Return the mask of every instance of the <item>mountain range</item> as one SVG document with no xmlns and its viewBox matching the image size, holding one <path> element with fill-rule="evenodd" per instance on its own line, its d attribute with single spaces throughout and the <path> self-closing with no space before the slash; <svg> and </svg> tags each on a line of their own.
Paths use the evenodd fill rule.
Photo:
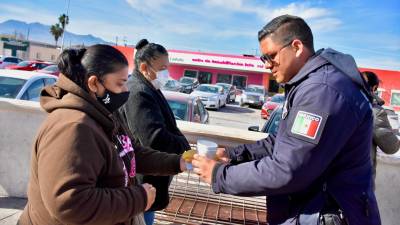
<svg viewBox="0 0 400 225">
<path fill-rule="evenodd" d="M 16 34 L 18 36 L 26 38 L 30 40 L 47 43 L 55 45 L 55 41 L 53 36 L 50 32 L 50 25 L 47 25 L 36 22 L 34 23 L 27 23 L 22 21 L 14 20 L 8 20 L 0 23 L 0 34 L 12 35 Z M 112 44 L 98 37 L 96 37 L 90 34 L 84 35 L 77 34 L 66 31 L 64 39 L 64 46 L 75 45 L 80 45 L 84 44 L 85 46 L 96 44 Z M 61 45 L 61 36 L 56 44 Z"/>
</svg>

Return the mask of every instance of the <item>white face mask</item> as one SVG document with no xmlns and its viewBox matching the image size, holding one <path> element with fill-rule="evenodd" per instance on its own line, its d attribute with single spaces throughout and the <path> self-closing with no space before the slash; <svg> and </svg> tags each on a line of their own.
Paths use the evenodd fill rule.
<svg viewBox="0 0 400 225">
<path fill-rule="evenodd" d="M 156 79 L 152 80 L 151 82 L 156 89 L 159 89 L 167 83 L 169 78 L 169 71 L 166 69 L 156 72 Z"/>
</svg>

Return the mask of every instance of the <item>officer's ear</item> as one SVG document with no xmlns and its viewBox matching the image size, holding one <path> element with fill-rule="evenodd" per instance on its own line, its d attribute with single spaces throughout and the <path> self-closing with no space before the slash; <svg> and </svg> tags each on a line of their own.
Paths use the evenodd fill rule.
<svg viewBox="0 0 400 225">
<path fill-rule="evenodd" d="M 292 47 L 295 52 L 296 57 L 300 57 L 304 51 L 304 46 L 302 42 L 303 41 L 301 41 L 297 39 L 295 39 L 294 41 L 293 39 L 292 46 Z"/>
</svg>

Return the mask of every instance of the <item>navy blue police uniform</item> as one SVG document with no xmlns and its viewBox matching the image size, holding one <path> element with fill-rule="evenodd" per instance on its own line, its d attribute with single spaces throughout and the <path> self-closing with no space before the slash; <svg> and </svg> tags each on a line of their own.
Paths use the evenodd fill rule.
<svg viewBox="0 0 400 225">
<path fill-rule="evenodd" d="M 315 53 L 302 68 L 285 86 L 286 100 L 282 117 L 276 137 L 270 135 L 254 144 L 243 145 L 225 149 L 232 160 L 231 164 L 217 164 L 213 169 L 212 186 L 215 193 L 224 193 L 243 196 L 267 196 L 267 220 L 269 224 L 316 224 L 321 212 L 338 209 L 343 212 L 345 219 L 349 225 L 380 225 L 380 218 L 376 200 L 372 187 L 370 155 L 373 119 L 370 101 L 362 78 L 352 57 L 330 49 L 322 49 Z"/>
</svg>

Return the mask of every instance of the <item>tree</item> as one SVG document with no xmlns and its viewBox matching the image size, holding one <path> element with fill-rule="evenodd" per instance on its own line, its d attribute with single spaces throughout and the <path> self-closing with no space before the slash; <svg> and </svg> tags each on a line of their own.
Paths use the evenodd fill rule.
<svg viewBox="0 0 400 225">
<path fill-rule="evenodd" d="M 63 33 L 65 30 L 66 25 L 70 24 L 69 23 L 69 18 L 66 14 L 62 14 L 59 18 L 59 20 Z"/>
<path fill-rule="evenodd" d="M 59 23 L 55 23 L 57 24 L 51 26 L 50 28 L 50 32 L 54 37 L 56 43 L 55 43 L 57 47 L 57 43 L 60 36 L 61 38 L 61 36 L 63 32 L 63 30 Z"/>
</svg>

